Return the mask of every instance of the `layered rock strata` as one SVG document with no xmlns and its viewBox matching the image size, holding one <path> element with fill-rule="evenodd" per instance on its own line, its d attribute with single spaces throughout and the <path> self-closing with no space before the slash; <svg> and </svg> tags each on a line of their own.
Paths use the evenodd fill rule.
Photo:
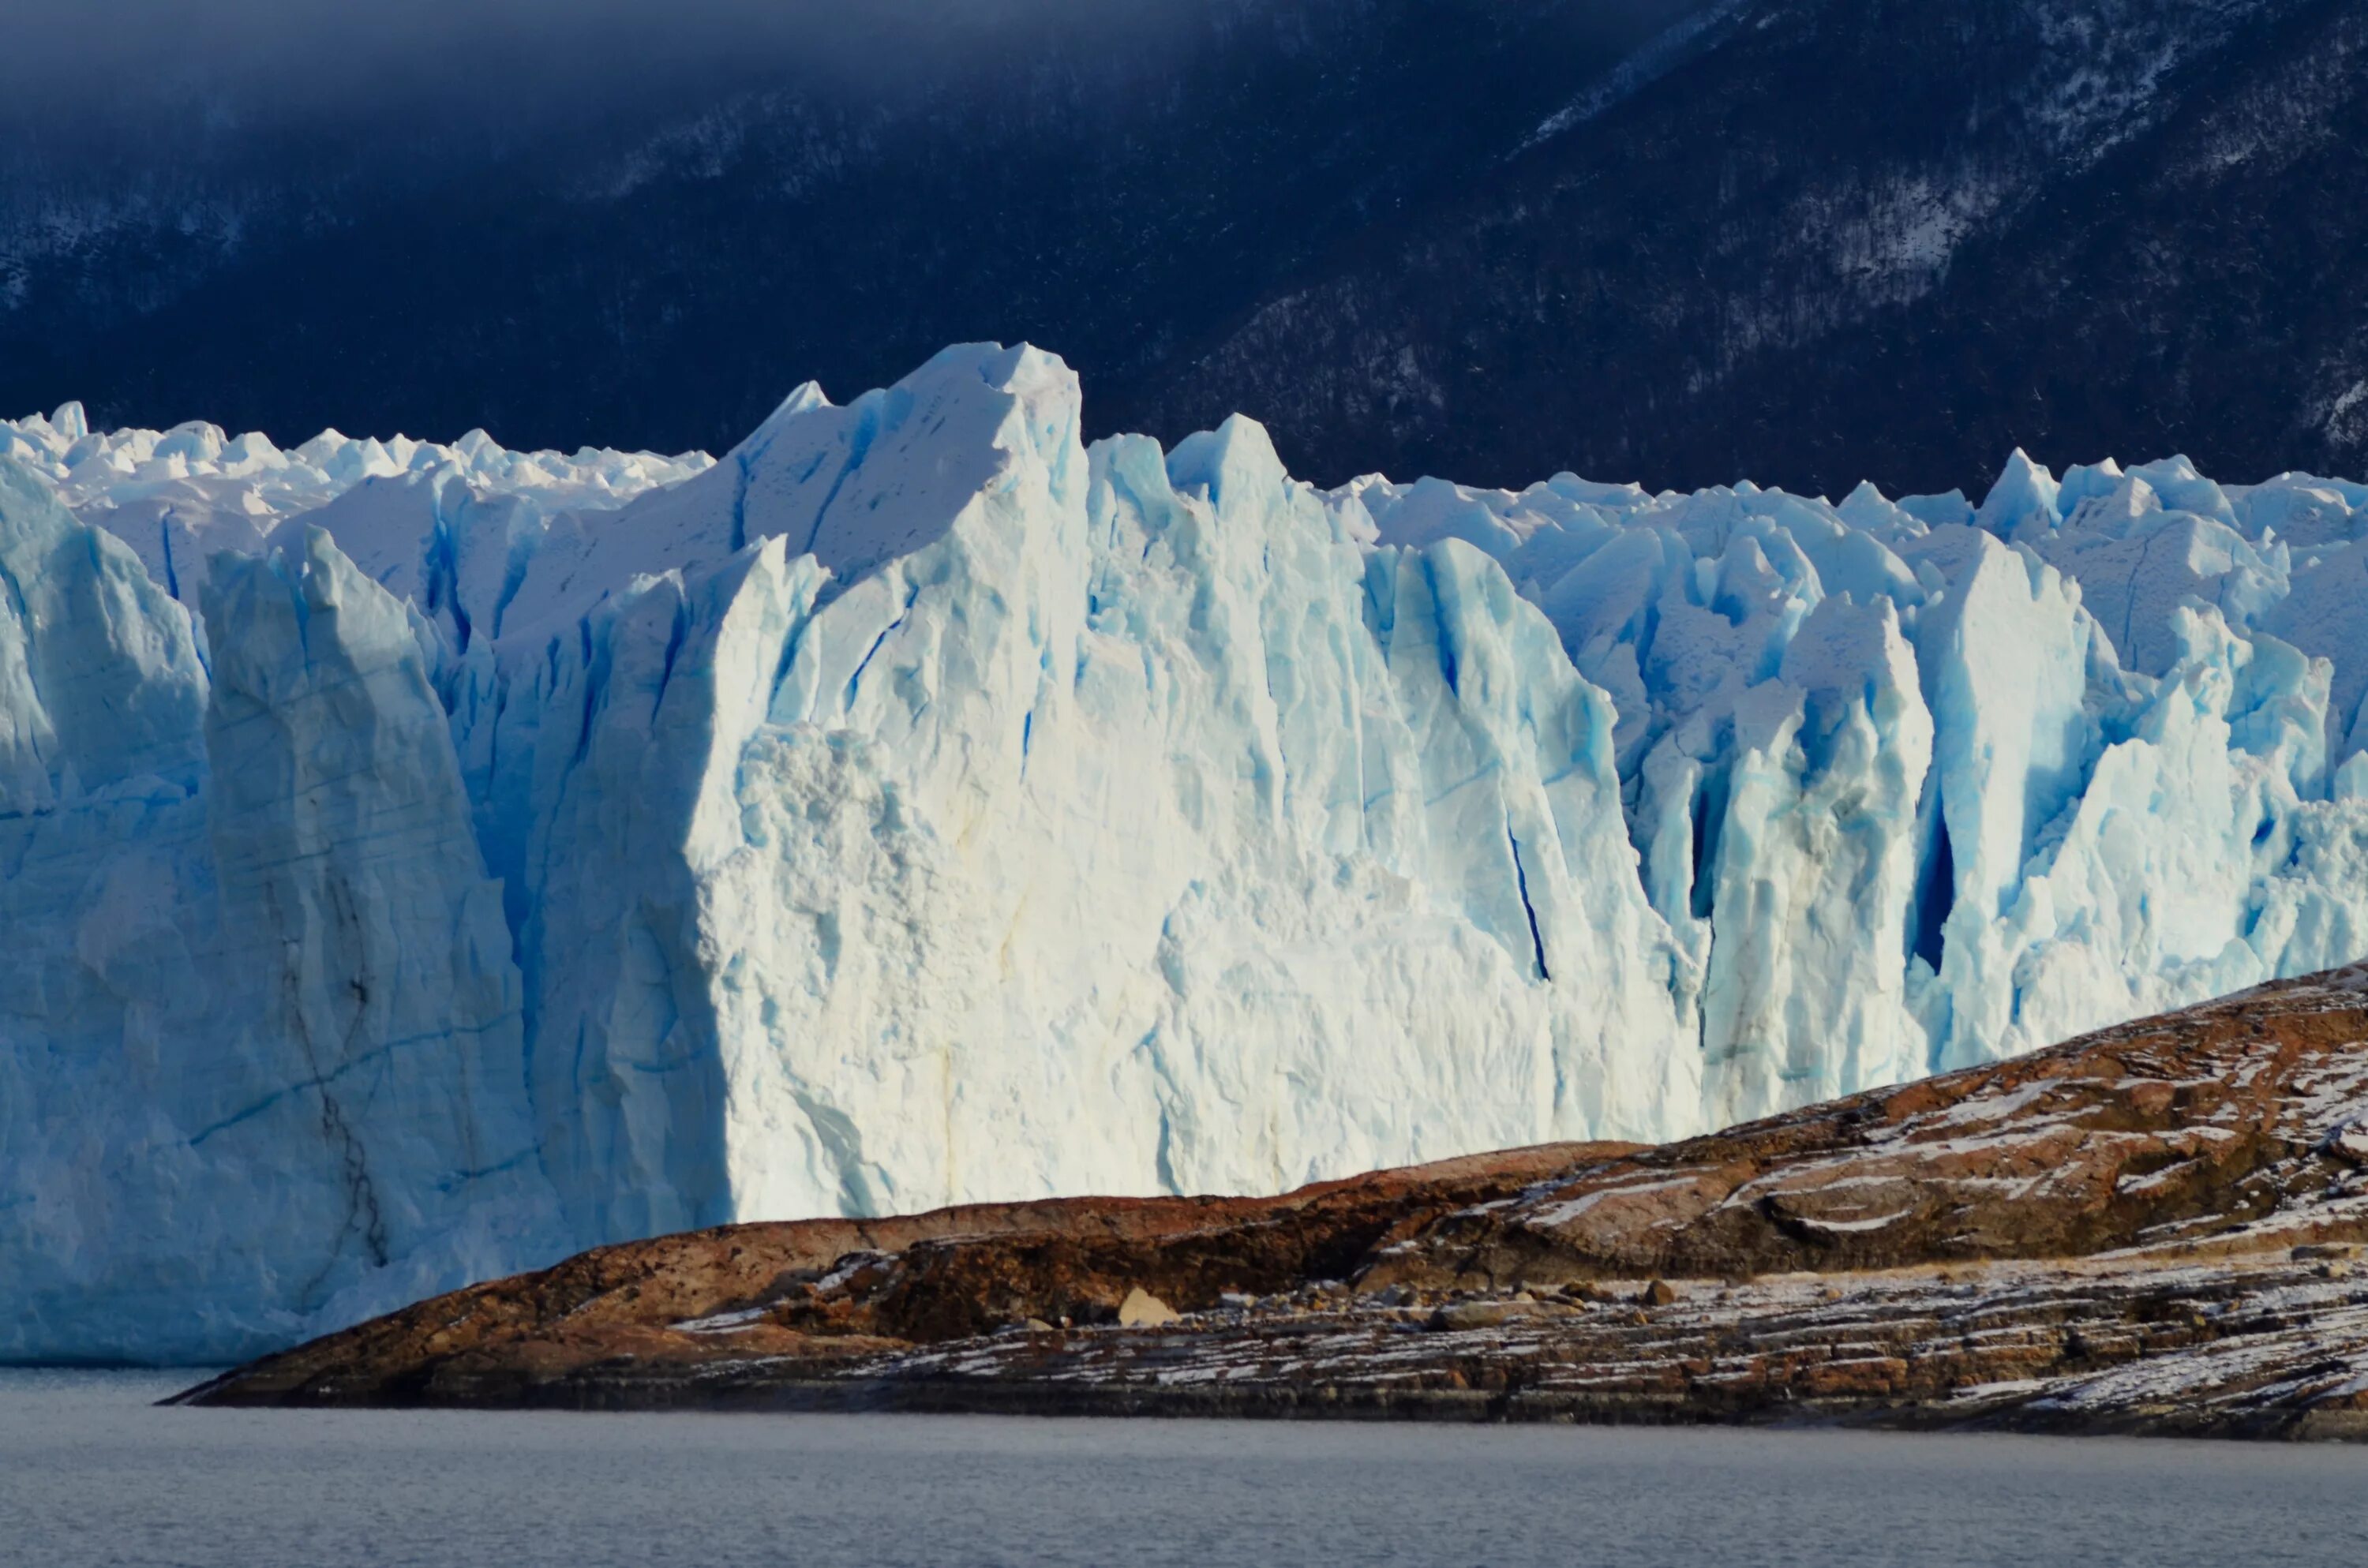
<svg viewBox="0 0 2368 1568">
<path fill-rule="evenodd" d="M 1332 1183 L 1273 1199 L 1079 1199 L 946 1210 L 903 1220 L 736 1226 L 594 1251 L 549 1271 L 472 1288 L 240 1369 L 186 1396 L 201 1403 L 968 1410 L 1596 1420 L 1802 1420 L 2294 1437 L 2368 1437 L 2368 1273 L 2352 1272 L 2368 1239 L 2368 968 L 2351 968 L 2105 1031 L 2030 1057 L 1841 1100 L 1677 1145 L 1552 1145 Z"/>
</svg>

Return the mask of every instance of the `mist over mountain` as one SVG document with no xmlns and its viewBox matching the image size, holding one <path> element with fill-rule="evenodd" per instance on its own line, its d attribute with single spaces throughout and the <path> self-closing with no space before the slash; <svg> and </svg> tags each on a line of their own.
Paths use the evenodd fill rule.
<svg viewBox="0 0 2368 1568">
<path fill-rule="evenodd" d="M 843 394 L 889 381 L 948 340 L 1029 338 L 1059 349 L 1086 376 L 1093 429 L 1143 428 L 1171 441 L 1238 408 L 1267 421 L 1293 471 L 1328 481 L 1372 470 L 1515 484 L 1563 468 L 1661 486 L 1754 479 L 1839 494 L 1863 475 L 1900 491 L 1979 483 L 2016 443 L 2052 463 L 2182 451 L 2236 479 L 2297 467 L 2357 472 L 2368 449 L 2368 313 L 2355 275 L 2368 244 L 2368 9 L 2354 0 L 1221 0 L 1206 5 L 999 0 L 840 8 L 712 0 L 427 6 L 373 18 L 290 0 L 213 6 L 136 0 L 100 29 L 31 9 L 11 19 L 0 171 L 0 407 L 17 413 L 78 396 L 101 424 L 207 418 L 298 440 L 322 426 L 449 437 L 482 425 L 512 444 L 723 448 L 807 376 Z"/>
</svg>

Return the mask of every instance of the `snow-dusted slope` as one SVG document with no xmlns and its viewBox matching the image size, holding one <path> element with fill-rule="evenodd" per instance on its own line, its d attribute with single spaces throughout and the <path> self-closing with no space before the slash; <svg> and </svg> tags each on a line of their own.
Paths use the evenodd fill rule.
<svg viewBox="0 0 2368 1568">
<path fill-rule="evenodd" d="M 1266 1189 L 1375 1165 L 1567 1136 L 1658 1138 L 2044 1043 L 2088 1026 L 2368 952 L 2368 767 L 2353 727 L 2368 673 L 2368 489 L 2300 478 L 2224 491 L 2180 461 L 2050 475 L 2017 457 L 1986 502 L 1856 493 L 1839 506 L 1748 487 L 1680 495 L 1556 478 L 1519 494 L 1370 480 L 1325 494 L 1290 481 L 1258 426 L 1237 419 L 1167 452 L 1137 437 L 1082 446 L 1076 378 L 1034 349 L 961 348 L 842 408 L 805 387 L 722 462 L 321 440 L 287 457 L 205 428 L 91 437 L 71 413 L 0 427 L 16 460 L 0 492 L 0 905 L 15 942 L 0 971 L 0 1356 L 232 1355 L 451 1279 L 609 1238 L 721 1221 L 1088 1190 Z"/>
</svg>

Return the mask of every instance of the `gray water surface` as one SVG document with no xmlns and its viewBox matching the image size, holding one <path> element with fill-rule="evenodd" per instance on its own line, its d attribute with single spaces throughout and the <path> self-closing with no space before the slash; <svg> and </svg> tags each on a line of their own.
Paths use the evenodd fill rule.
<svg viewBox="0 0 2368 1568">
<path fill-rule="evenodd" d="M 1956 1564 L 2335 1565 L 2368 1562 L 2368 1450 L 2192 1442 L 1546 1427 L 1493 1428 L 1013 1418 L 210 1411 L 150 1407 L 186 1374 L 0 1371 L 0 1563 L 32 1565 L 387 1565 L 928 1564 L 1618 1564 L 1620 1568 Z"/>
</svg>

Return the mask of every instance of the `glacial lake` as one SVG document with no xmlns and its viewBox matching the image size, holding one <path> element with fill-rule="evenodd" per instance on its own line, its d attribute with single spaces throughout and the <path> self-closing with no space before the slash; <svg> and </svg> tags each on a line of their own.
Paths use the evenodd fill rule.
<svg viewBox="0 0 2368 1568">
<path fill-rule="evenodd" d="M 1010 1418 L 201 1411 L 153 1408 L 150 1402 L 194 1380 L 182 1374 L 0 1370 L 0 1562 L 57 1568 L 98 1564 L 294 1568 L 319 1565 L 718 1565 L 1177 1564 L 1607 1564 L 1621 1568 L 1966 1564 L 2326 1565 L 2368 1562 L 2368 1449 L 2157 1441 L 1730 1431 L 1099 1421 Z"/>
</svg>

